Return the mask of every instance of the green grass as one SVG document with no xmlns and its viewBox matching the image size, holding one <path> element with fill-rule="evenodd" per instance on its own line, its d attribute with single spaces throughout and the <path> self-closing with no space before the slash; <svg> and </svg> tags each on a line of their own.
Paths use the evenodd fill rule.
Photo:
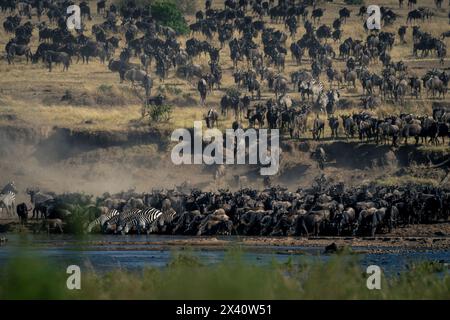
<svg viewBox="0 0 450 320">
<path fill-rule="evenodd" d="M 223 262 L 213 265 L 205 265 L 190 254 L 175 254 L 167 267 L 159 269 L 149 268 L 141 272 L 132 272 L 121 270 L 101 274 L 82 269 L 81 290 L 70 291 L 66 289 L 66 280 L 68 276 L 65 272 L 65 268 L 58 268 L 45 262 L 27 257 L 18 257 L 11 260 L 9 264 L 0 269 L 3 277 L 0 283 L 0 299 L 450 299 L 450 276 L 441 264 L 433 263 L 424 263 L 410 267 L 407 271 L 391 277 L 382 276 L 381 290 L 368 290 L 366 286 L 367 275 L 355 256 L 346 254 L 334 256 L 327 262 L 297 260 L 295 257 L 285 264 L 273 263 L 267 266 L 255 266 L 245 262 L 239 252 L 233 251 L 228 253 Z"/>
</svg>

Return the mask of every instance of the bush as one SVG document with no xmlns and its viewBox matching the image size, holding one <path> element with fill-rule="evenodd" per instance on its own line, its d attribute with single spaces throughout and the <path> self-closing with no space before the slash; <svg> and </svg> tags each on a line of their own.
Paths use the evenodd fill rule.
<svg viewBox="0 0 450 320">
<path fill-rule="evenodd" d="M 230 97 L 231 98 L 235 99 L 239 99 L 241 95 L 241 93 L 239 89 L 235 87 L 231 87 L 226 90 L 226 95 Z"/>
<path fill-rule="evenodd" d="M 167 26 L 173 28 L 177 32 L 181 34 L 188 34 L 189 30 L 188 26 L 182 12 L 178 6 L 172 2 L 163 1 L 159 1 L 151 4 L 151 10 L 153 18 L 157 21 L 162 25 Z"/>
<path fill-rule="evenodd" d="M 84 234 L 87 226 L 89 222 L 95 219 L 100 215 L 100 211 L 97 207 L 91 206 L 83 206 L 75 205 L 72 210 L 70 214 L 65 221 L 66 223 L 65 228 L 65 232 L 69 233 L 78 234 L 76 235 Z"/>
<path fill-rule="evenodd" d="M 144 7 L 150 5 L 153 18 L 162 25 L 173 28 L 177 32 L 180 34 L 186 34 L 189 32 L 189 28 L 183 14 L 194 14 L 196 9 L 191 0 L 120 0 L 116 0 L 116 4 L 120 7 L 127 6 L 130 2 L 134 3 L 139 7 Z"/>
<path fill-rule="evenodd" d="M 157 105 L 149 105 L 145 107 L 144 106 L 143 117 L 147 113 L 149 117 L 152 122 L 167 121 L 171 118 L 172 108 L 172 106 L 164 104 L 159 106 Z"/>
</svg>

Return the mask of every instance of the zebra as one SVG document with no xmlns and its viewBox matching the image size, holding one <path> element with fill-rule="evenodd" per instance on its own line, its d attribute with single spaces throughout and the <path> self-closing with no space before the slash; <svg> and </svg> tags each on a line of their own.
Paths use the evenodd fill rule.
<svg viewBox="0 0 450 320">
<path fill-rule="evenodd" d="M 299 84 L 298 91 L 301 93 L 303 101 L 305 97 L 305 93 L 308 97 L 308 100 L 311 96 L 314 102 L 314 98 L 318 98 L 322 93 L 324 89 L 324 86 L 322 82 L 315 79 L 310 80 L 302 82 Z"/>
<path fill-rule="evenodd" d="M 177 216 L 177 212 L 173 209 L 171 208 L 166 211 L 165 211 L 152 223 L 150 227 L 147 231 L 147 233 L 155 233 L 166 225 L 170 224 L 175 218 Z"/>
<path fill-rule="evenodd" d="M 114 216 L 103 224 L 103 232 L 106 233 L 109 231 L 112 231 L 118 227 L 122 222 L 123 221 L 129 218 L 129 217 L 138 210 L 126 210 L 117 215 Z"/>
<path fill-rule="evenodd" d="M 126 234 L 132 229 L 137 229 L 138 234 L 142 231 L 148 230 L 149 228 L 163 213 L 159 210 L 151 207 L 141 211 L 131 218 L 124 224 L 122 230 L 122 225 L 119 227 L 118 232 L 123 231 L 124 234 Z"/>
<path fill-rule="evenodd" d="M 0 207 L 2 210 L 3 212 L 3 208 L 6 209 L 6 212 L 8 216 L 14 216 L 15 198 L 16 194 L 12 191 L 7 191 L 6 193 L 2 194 L 0 194 Z"/>
<path fill-rule="evenodd" d="M 3 187 L 2 192 L 1 190 L 0 194 L 5 194 L 9 191 L 14 192 L 12 193 L 17 194 L 17 192 L 18 192 L 16 187 L 14 181 L 12 181 L 10 182 Z"/>
<path fill-rule="evenodd" d="M 125 226 L 133 220 L 137 218 L 139 213 L 143 210 L 140 209 L 132 209 L 134 210 L 127 211 L 125 212 L 126 216 L 127 217 L 120 217 L 120 214 L 119 216 L 119 220 L 116 226 L 115 232 L 113 232 L 117 234 L 119 233 L 124 234 L 124 230 Z"/>
<path fill-rule="evenodd" d="M 322 82 L 318 80 L 314 79 L 312 79 L 310 83 L 310 89 L 312 93 L 313 97 L 316 96 L 318 97 L 324 90 L 324 86 Z"/>
<path fill-rule="evenodd" d="M 106 214 L 100 216 L 96 219 L 89 223 L 89 224 L 87 227 L 87 232 L 90 233 L 94 227 L 98 226 L 99 225 L 103 229 L 105 223 L 115 216 L 119 215 L 121 213 L 117 210 L 115 209 L 111 209 L 113 210 L 109 210 Z"/>
</svg>

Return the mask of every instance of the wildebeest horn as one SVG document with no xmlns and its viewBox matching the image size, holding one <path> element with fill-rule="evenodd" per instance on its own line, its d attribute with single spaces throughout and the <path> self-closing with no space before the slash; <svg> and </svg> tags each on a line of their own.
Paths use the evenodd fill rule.
<svg viewBox="0 0 450 320">
<path fill-rule="evenodd" d="M 448 159 L 443 162 L 439 164 L 433 165 L 432 164 L 431 168 L 438 168 L 443 166 L 447 164 L 448 163 L 450 163 L 450 159 Z"/>
</svg>

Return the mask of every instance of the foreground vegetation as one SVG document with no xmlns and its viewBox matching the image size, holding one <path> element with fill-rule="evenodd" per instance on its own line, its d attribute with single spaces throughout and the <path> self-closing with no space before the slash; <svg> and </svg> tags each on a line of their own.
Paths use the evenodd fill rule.
<svg viewBox="0 0 450 320">
<path fill-rule="evenodd" d="M 43 261 L 26 257 L 14 257 L 8 264 L 0 268 L 0 299 L 450 299 L 450 276 L 442 264 L 432 263 L 425 263 L 409 267 L 407 271 L 391 276 L 382 275 L 381 290 L 367 290 L 366 283 L 368 276 L 355 257 L 347 253 L 332 256 L 327 262 L 312 261 L 308 262 L 294 259 L 285 264 L 273 263 L 269 266 L 254 266 L 244 261 L 240 253 L 234 251 L 228 253 L 223 262 L 213 265 L 205 265 L 190 254 L 175 254 L 167 267 L 162 269 L 150 268 L 137 272 L 121 270 L 105 273 L 97 273 L 82 267 L 81 290 L 70 291 L 66 287 L 67 274 L 65 268 L 47 264 Z"/>
</svg>

